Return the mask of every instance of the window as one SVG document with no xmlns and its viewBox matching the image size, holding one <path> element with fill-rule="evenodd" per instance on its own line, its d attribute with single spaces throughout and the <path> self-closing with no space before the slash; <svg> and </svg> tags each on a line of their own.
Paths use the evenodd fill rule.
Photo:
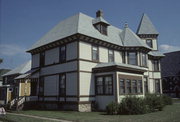
<svg viewBox="0 0 180 122">
<path fill-rule="evenodd" d="M 132 93 L 137 93 L 137 81 L 136 80 L 132 80 Z"/>
<path fill-rule="evenodd" d="M 152 40 L 151 39 L 147 39 L 146 42 L 147 45 L 152 48 Z"/>
<path fill-rule="evenodd" d="M 61 47 L 60 48 L 60 63 L 62 63 L 66 61 L 66 48 L 67 47 L 63 46 Z"/>
<path fill-rule="evenodd" d="M 146 54 L 144 53 L 142 53 L 142 66 L 147 66 L 147 61 Z"/>
<path fill-rule="evenodd" d="M 133 65 L 137 65 L 137 53 L 135 52 L 128 52 L 128 63 Z"/>
<path fill-rule="evenodd" d="M 145 93 L 148 93 L 148 77 L 144 77 L 144 89 Z"/>
<path fill-rule="evenodd" d="M 103 94 L 103 77 L 98 77 L 96 83 L 96 88 L 97 92 L 96 90 L 97 94 L 101 95 L 99 94 Z"/>
<path fill-rule="evenodd" d="M 94 61 L 98 61 L 99 59 L 99 54 L 98 47 L 96 46 L 92 46 L 92 60 Z"/>
<path fill-rule="evenodd" d="M 108 53 L 108 61 L 110 62 L 114 62 L 114 54 L 113 50 L 109 50 Z"/>
<path fill-rule="evenodd" d="M 45 64 L 45 54 L 46 53 L 42 52 L 40 54 L 40 65 L 42 68 Z"/>
<path fill-rule="evenodd" d="M 125 52 L 122 52 L 122 63 L 126 63 L 126 62 L 125 59 L 126 61 L 125 56 Z"/>
<path fill-rule="evenodd" d="M 59 95 L 63 96 L 64 95 L 66 94 L 65 89 L 66 85 L 65 87 L 66 81 L 66 79 L 65 74 L 61 74 L 60 76 L 59 74 Z"/>
<path fill-rule="evenodd" d="M 142 77 L 130 76 L 121 75 L 119 78 L 119 93 L 122 94 L 141 94 L 143 93 L 142 84 L 142 80 L 140 80 L 141 78 Z"/>
<path fill-rule="evenodd" d="M 96 94 L 99 95 L 112 95 L 113 93 L 113 83 L 112 76 L 100 76 L 96 77 Z"/>
<path fill-rule="evenodd" d="M 119 82 L 120 88 L 120 94 L 125 94 L 125 80 L 124 79 L 120 79 L 120 84 Z"/>
<path fill-rule="evenodd" d="M 155 91 L 156 93 L 160 93 L 160 79 L 155 79 Z"/>
<path fill-rule="evenodd" d="M 44 77 L 40 77 L 39 84 L 39 95 L 43 95 L 44 93 Z"/>
<path fill-rule="evenodd" d="M 127 93 L 126 91 L 127 94 L 131 93 L 131 80 L 128 80 L 127 78 L 126 83 L 126 87 Z"/>
<path fill-rule="evenodd" d="M 155 60 L 153 61 L 154 71 L 159 71 L 159 60 Z"/>
<path fill-rule="evenodd" d="M 105 35 L 107 35 L 107 25 L 101 24 L 96 24 L 95 27 L 99 32 Z"/>
<path fill-rule="evenodd" d="M 142 80 L 138 80 L 138 93 L 143 93 L 142 88 Z"/>
</svg>

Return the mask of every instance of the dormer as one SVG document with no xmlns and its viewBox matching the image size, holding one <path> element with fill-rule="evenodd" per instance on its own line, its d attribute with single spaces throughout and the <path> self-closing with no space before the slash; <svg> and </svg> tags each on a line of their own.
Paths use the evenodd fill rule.
<svg viewBox="0 0 180 122">
<path fill-rule="evenodd" d="M 103 14 L 102 10 L 98 10 L 96 13 L 96 18 L 92 21 L 94 22 L 92 22 L 94 26 L 101 34 L 106 35 L 108 34 L 107 30 L 109 25 L 110 25 L 105 19 L 104 21 Z"/>
</svg>

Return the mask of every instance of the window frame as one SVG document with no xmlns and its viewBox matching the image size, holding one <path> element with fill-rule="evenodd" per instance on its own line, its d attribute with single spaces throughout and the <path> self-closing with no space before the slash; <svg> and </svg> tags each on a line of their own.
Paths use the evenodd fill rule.
<svg viewBox="0 0 180 122">
<path fill-rule="evenodd" d="M 126 52 L 124 51 L 122 51 L 122 63 L 126 64 Z"/>
<path fill-rule="evenodd" d="M 137 52 L 135 51 L 129 51 L 127 55 L 128 57 L 128 64 L 133 65 L 138 65 L 138 58 L 137 60 L 138 56 L 137 58 Z M 131 53 L 135 53 L 135 58 L 136 56 L 135 61 L 136 61 L 135 64 L 130 64 L 130 55 L 129 54 Z"/>
<path fill-rule="evenodd" d="M 59 63 L 63 63 L 66 62 L 66 45 L 63 45 L 59 47 Z M 63 53 L 62 48 L 65 48 L 64 55 L 64 60 L 62 54 L 62 51 Z"/>
<path fill-rule="evenodd" d="M 146 44 L 151 48 L 153 48 L 153 40 L 151 39 L 146 39 Z M 150 43 L 147 42 L 150 41 Z"/>
<path fill-rule="evenodd" d="M 153 71 L 160 71 L 160 67 L 159 64 L 160 66 L 160 61 L 158 60 L 153 60 Z"/>
<path fill-rule="evenodd" d="M 66 74 L 64 72 L 63 74 L 59 74 L 59 97 L 64 96 L 66 96 Z M 61 79 L 64 75 L 64 85 L 63 83 L 64 87 L 62 89 L 61 82 L 62 79 Z M 62 90 L 63 92 L 64 93 L 61 92 Z"/>
<path fill-rule="evenodd" d="M 147 54 L 145 53 L 141 53 L 141 66 L 146 67 L 147 67 Z M 144 59 L 143 57 L 144 54 Z"/>
<path fill-rule="evenodd" d="M 114 62 L 114 50 L 108 49 L 108 62 Z M 112 54 L 109 53 L 112 51 Z M 111 59 L 111 58 L 113 58 Z M 111 56 L 112 56 L 112 57 Z"/>
<path fill-rule="evenodd" d="M 40 67 L 44 67 L 45 65 L 45 52 L 43 51 L 44 52 L 40 52 L 40 58 L 39 62 L 40 64 L 39 65 Z"/>
<path fill-rule="evenodd" d="M 108 33 L 107 28 L 108 28 L 106 24 L 100 23 L 94 25 L 95 27 L 101 34 L 106 35 L 107 35 L 107 31 Z"/>
<path fill-rule="evenodd" d="M 148 81 L 148 77 L 144 77 L 144 93 L 149 93 L 149 88 Z"/>
<path fill-rule="evenodd" d="M 160 79 L 156 79 L 154 80 L 155 84 L 155 93 L 160 94 L 161 94 L 161 89 L 160 85 L 161 87 L 160 83 Z M 158 86 L 156 85 L 158 84 Z M 158 91 L 157 89 L 158 88 Z M 158 82 L 158 83 L 157 83 L 157 82 Z"/>
<path fill-rule="evenodd" d="M 113 95 L 114 94 L 113 81 L 113 75 L 98 75 L 100 76 L 95 76 L 95 94 L 100 96 L 103 95 L 108 95 L 106 96 Z M 104 88 L 106 88 L 105 79 L 106 77 L 110 77 L 111 79 L 111 84 L 109 85 L 108 83 L 108 86 L 111 86 L 111 93 L 106 93 L 106 89 Z M 96 80 L 100 77 L 102 77 L 102 85 L 103 89 L 102 87 L 103 91 L 102 93 L 98 93 L 97 83 L 98 81 Z"/>
<path fill-rule="evenodd" d="M 92 56 L 92 60 L 92 61 L 97 62 L 99 62 L 99 47 L 96 45 L 92 45 L 91 48 L 92 46 L 91 50 L 92 54 L 91 58 Z M 94 55 L 94 50 L 93 49 L 94 47 L 97 48 L 97 52 L 96 56 L 97 54 L 97 59 L 94 59 L 93 56 L 94 57 L 93 53 Z"/>
</svg>

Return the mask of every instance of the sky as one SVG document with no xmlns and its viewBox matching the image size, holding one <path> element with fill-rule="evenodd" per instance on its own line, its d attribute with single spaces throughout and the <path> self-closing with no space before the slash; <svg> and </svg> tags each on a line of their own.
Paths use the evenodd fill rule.
<svg viewBox="0 0 180 122">
<path fill-rule="evenodd" d="M 180 0 L 0 0 L 0 58 L 3 58 L 3 63 L 0 64 L 0 68 L 7 68 L 12 69 L 18 66 L 31 59 L 31 55 L 25 51 L 28 49 L 45 34 L 58 23 L 63 20 L 80 12 L 81 12 L 95 18 L 96 11 L 100 9 L 103 10 L 105 20 L 109 22 L 112 25 L 117 27 L 121 29 L 124 27 L 125 22 L 127 22 L 129 27 L 135 32 L 136 32 L 138 26 L 143 13 L 147 14 L 158 31 L 159 32 L 158 43 L 160 52 L 168 52 L 180 50 Z"/>
</svg>

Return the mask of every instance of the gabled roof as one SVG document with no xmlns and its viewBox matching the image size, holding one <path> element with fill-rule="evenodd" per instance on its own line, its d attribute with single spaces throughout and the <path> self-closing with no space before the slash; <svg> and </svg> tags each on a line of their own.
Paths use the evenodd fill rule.
<svg viewBox="0 0 180 122">
<path fill-rule="evenodd" d="M 155 27 L 154 26 L 149 18 L 146 14 L 143 14 L 142 18 L 138 27 L 137 32 L 138 35 L 143 34 L 159 34 Z"/>
<path fill-rule="evenodd" d="M 9 69 L 0 69 L 0 81 L 3 80 L 2 78 L 2 74 L 3 75 L 11 70 Z"/>
<path fill-rule="evenodd" d="M 21 65 L 10 71 L 3 75 L 1 76 L 7 76 L 17 74 L 23 74 L 30 70 L 31 68 L 31 60 Z"/>
<path fill-rule="evenodd" d="M 127 24 L 126 24 L 123 30 L 120 35 L 122 41 L 124 46 L 129 47 L 145 47 L 151 49 L 147 46 L 148 45 L 143 42 L 145 41 L 143 41 L 129 28 Z"/>
</svg>

